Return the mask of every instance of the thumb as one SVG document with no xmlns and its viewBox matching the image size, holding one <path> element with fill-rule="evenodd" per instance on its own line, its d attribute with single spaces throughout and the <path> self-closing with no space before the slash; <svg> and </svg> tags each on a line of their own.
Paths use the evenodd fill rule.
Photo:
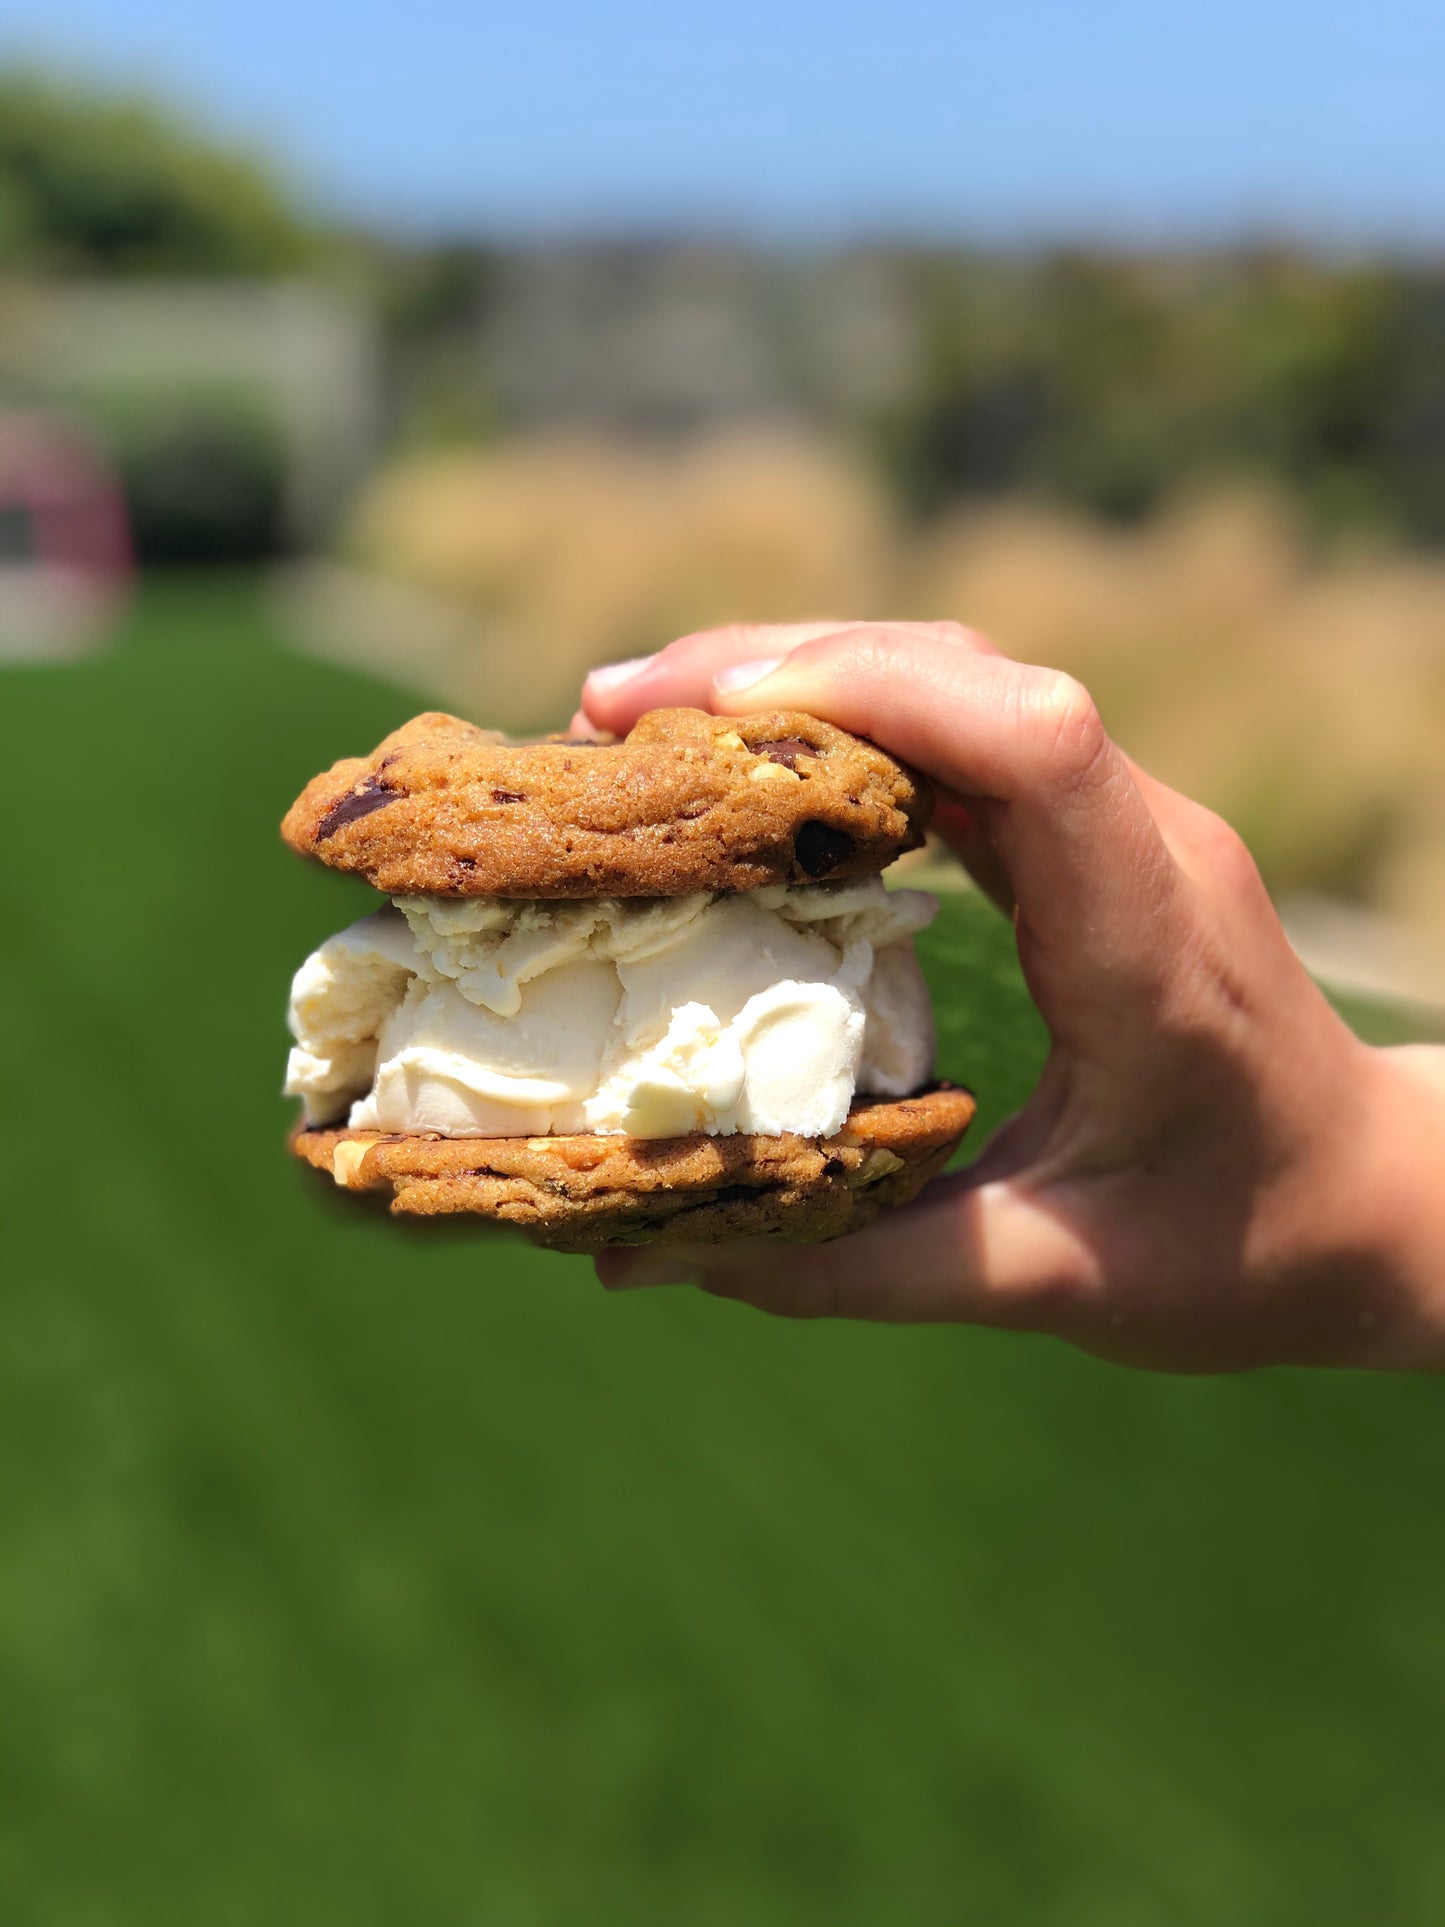
<svg viewBox="0 0 1445 1927">
<path fill-rule="evenodd" d="M 757 1240 L 707 1247 L 658 1247 L 603 1252 L 596 1260 L 598 1275 L 609 1291 L 685 1282 L 781 1316 L 797 1318 L 842 1317 L 880 1322 L 964 1322 L 1010 1329 L 1052 1329 L 1067 1321 L 1069 1307 L 1087 1291 L 1093 1269 L 1087 1250 L 1062 1216 L 1010 1180 L 979 1184 L 968 1172 L 935 1180 L 915 1202 L 834 1243 L 804 1247 Z"/>
<path fill-rule="evenodd" d="M 1069 676 L 978 651 L 960 649 L 903 627 L 865 626 L 803 644 L 781 661 L 731 665 L 713 677 L 712 705 L 720 714 L 790 708 L 808 711 L 871 739 L 915 765 L 964 798 L 998 856 L 1016 901 L 1020 954 L 1035 996 L 1058 1041 L 1102 1053 L 1117 1048 L 1116 1027 L 1136 1028 L 1140 1000 L 1153 1003 L 1171 972 L 1178 871 L 1125 758 L 1110 740 L 1086 691 Z"/>
</svg>

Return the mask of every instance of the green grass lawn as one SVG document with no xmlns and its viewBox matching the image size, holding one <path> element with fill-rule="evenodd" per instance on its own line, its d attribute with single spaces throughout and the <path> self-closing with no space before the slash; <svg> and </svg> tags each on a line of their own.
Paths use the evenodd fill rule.
<svg viewBox="0 0 1445 1927">
<path fill-rule="evenodd" d="M 605 1298 L 586 1264 L 507 1243 L 394 1229 L 330 1195 L 283 1155 L 282 1013 L 289 974 L 311 944 L 366 905 L 368 892 L 290 859 L 274 834 L 283 807 L 315 767 L 368 746 L 404 712 L 396 692 L 283 653 L 242 583 L 154 595 L 107 658 L 0 677 L 0 761 L 6 788 L 3 1071 L 6 1264 L 0 1361 L 0 1911 L 5 1927 L 616 1927 L 1243 1927 L 1429 1927 L 1445 1918 L 1445 1384 L 1286 1373 L 1222 1382 L 1134 1378 L 1045 1344 L 967 1331 L 790 1326 L 684 1292 Z M 1021 1101 L 1042 1048 L 1000 921 L 961 897 L 926 942 L 948 1071 L 979 1088 L 986 1124 Z"/>
</svg>

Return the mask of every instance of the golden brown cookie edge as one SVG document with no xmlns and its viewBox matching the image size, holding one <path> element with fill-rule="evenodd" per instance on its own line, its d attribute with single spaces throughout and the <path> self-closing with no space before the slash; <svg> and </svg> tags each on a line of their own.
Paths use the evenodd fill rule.
<svg viewBox="0 0 1445 1927">
<path fill-rule="evenodd" d="M 827 1141 L 784 1135 L 693 1136 L 656 1140 L 609 1136 L 460 1139 L 297 1127 L 289 1140 L 293 1153 L 352 1193 L 373 1193 L 396 1216 L 414 1218 L 478 1217 L 517 1229 L 545 1248 L 577 1254 L 650 1243 L 710 1243 L 757 1236 L 797 1243 L 823 1242 L 861 1227 L 884 1209 L 908 1202 L 947 1162 L 974 1116 L 975 1099 L 959 1087 L 940 1083 L 905 1099 L 856 1101 L 841 1131 Z"/>
<path fill-rule="evenodd" d="M 280 832 L 290 848 L 395 894 L 556 898 L 681 895 L 696 890 L 749 890 L 775 883 L 844 881 L 870 875 L 922 842 L 934 799 L 928 780 L 866 740 L 798 711 L 718 718 L 697 709 L 648 711 L 622 742 L 555 739 L 519 744 L 439 711 L 416 716 L 391 733 L 368 756 L 343 759 L 311 780 L 284 816 Z"/>
</svg>

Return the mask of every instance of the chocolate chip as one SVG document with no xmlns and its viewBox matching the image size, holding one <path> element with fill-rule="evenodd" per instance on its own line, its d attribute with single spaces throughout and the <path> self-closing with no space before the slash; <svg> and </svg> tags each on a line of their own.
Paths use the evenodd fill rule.
<svg viewBox="0 0 1445 1927">
<path fill-rule="evenodd" d="M 494 787 L 491 792 L 493 802 L 499 804 L 510 804 L 525 800 L 522 793 Z"/>
<path fill-rule="evenodd" d="M 754 753 L 766 757 L 770 761 L 794 770 L 799 756 L 817 758 L 821 752 L 800 738 L 790 737 L 756 744 L 752 746 Z"/>
<path fill-rule="evenodd" d="M 812 879 L 822 878 L 845 862 L 854 850 L 853 837 L 816 819 L 802 824 L 795 837 L 794 854 L 799 867 Z"/>
<path fill-rule="evenodd" d="M 327 840 L 341 828 L 370 814 L 406 793 L 401 789 L 382 784 L 373 776 L 368 776 L 363 782 L 328 809 L 318 825 L 314 841 Z"/>
</svg>

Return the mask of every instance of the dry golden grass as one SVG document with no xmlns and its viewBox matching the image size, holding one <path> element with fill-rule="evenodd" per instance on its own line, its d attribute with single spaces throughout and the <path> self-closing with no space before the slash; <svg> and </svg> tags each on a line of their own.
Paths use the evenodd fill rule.
<svg viewBox="0 0 1445 1927">
<path fill-rule="evenodd" d="M 1328 891 L 1382 904 L 1445 944 L 1445 563 L 1384 554 L 1326 559 L 1311 554 L 1284 503 L 1240 492 L 1183 503 L 1144 529 L 1122 532 L 1028 506 L 960 510 L 919 535 L 902 529 L 875 483 L 846 457 L 800 440 L 741 435 L 666 455 L 578 439 L 514 443 L 491 451 L 412 460 L 380 476 L 359 508 L 350 545 L 363 560 L 474 610 L 478 639 L 452 697 L 472 713 L 511 726 L 565 715 L 587 665 L 657 647 L 675 634 L 719 621 L 892 613 L 955 617 L 987 631 L 1014 655 L 1071 669 L 1090 685 L 1116 734 L 1147 767 L 1222 811 L 1249 837 L 1273 885 Z"/>
<path fill-rule="evenodd" d="M 1033 511 L 1004 509 L 959 518 L 932 531 L 915 559 L 908 606 L 960 613 L 1022 657 L 1067 668 L 1091 686 L 1118 738 L 1159 775 L 1219 809 L 1242 828 L 1276 883 L 1406 900 L 1417 920 L 1424 912 L 1418 872 L 1402 863 L 1405 849 L 1433 849 L 1445 875 L 1445 828 L 1436 774 L 1445 760 L 1445 565 L 1403 557 L 1312 560 L 1281 504 L 1238 495 L 1192 503 L 1139 532 L 1117 533 Z"/>
<path fill-rule="evenodd" d="M 722 439 L 671 457 L 579 438 L 511 444 L 486 455 L 465 454 L 408 461 L 380 476 L 359 507 L 350 545 L 361 558 L 465 604 L 478 616 L 476 684 L 460 692 L 505 727 L 567 715 L 585 668 L 610 657 L 654 649 L 688 629 L 744 618 L 788 619 L 827 609 L 880 613 L 891 577 L 892 539 L 882 498 L 865 475 L 801 440 L 748 436 Z"/>
</svg>

